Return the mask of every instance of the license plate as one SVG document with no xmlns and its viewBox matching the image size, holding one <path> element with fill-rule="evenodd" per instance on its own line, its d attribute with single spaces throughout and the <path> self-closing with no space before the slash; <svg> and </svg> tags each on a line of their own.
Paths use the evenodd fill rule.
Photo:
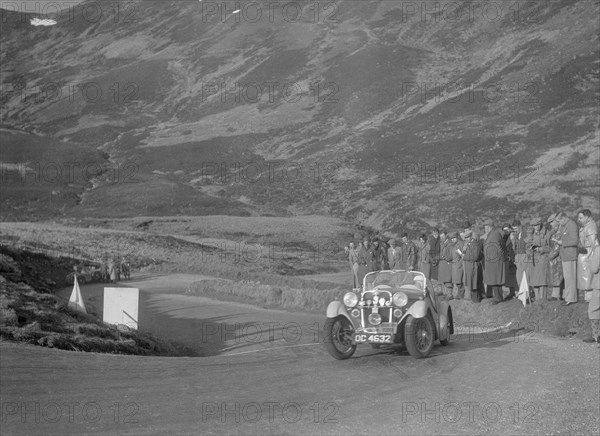
<svg viewBox="0 0 600 436">
<path fill-rule="evenodd" d="M 355 334 L 355 342 L 360 343 L 368 342 L 369 343 L 379 343 L 377 344 L 386 343 L 392 343 L 392 334 L 372 334 L 374 333 L 366 334 L 362 334 L 358 333 L 360 334 Z"/>
</svg>

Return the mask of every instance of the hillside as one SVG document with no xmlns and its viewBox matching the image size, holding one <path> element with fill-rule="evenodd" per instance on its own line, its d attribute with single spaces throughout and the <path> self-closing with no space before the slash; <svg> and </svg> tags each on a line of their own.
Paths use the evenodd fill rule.
<svg viewBox="0 0 600 436">
<path fill-rule="evenodd" d="M 416 229 L 439 222 L 451 225 L 485 215 L 506 219 L 549 213 L 557 207 L 572 211 L 584 205 L 599 214 L 599 115 L 600 79 L 598 1 L 495 2 L 495 9 L 478 2 L 397 2 L 393 1 L 275 2 L 268 7 L 259 3 L 145 0 L 93 13 L 87 1 L 60 15 L 54 27 L 32 27 L 26 14 L 3 11 L 0 56 L 1 70 L 2 220 L 73 216 L 115 217 L 177 215 L 265 215 L 328 214 L 385 230 Z M 53 163 L 63 170 L 74 167 L 75 181 L 46 177 Z M 43 175 L 25 177 L 26 171 Z"/>
</svg>

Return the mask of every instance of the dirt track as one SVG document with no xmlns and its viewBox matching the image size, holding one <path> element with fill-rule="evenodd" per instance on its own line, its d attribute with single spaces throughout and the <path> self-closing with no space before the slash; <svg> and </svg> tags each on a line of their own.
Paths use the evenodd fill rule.
<svg viewBox="0 0 600 436">
<path fill-rule="evenodd" d="M 135 283 L 143 290 L 140 311 L 140 325 L 190 344 L 209 345 L 213 356 L 201 358 L 154 358 L 78 353 L 0 342 L 2 434 L 434 434 L 505 434 L 576 433 L 597 434 L 600 430 L 599 407 L 600 349 L 576 340 L 494 333 L 460 335 L 447 347 L 437 346 L 429 359 L 415 360 L 404 351 L 391 348 L 375 350 L 365 345 L 349 361 L 335 361 L 324 351 L 319 333 L 324 317 L 265 310 L 233 303 L 224 303 L 175 293 L 196 277 L 180 275 L 172 277 L 147 277 Z M 83 296 L 95 293 L 93 285 L 82 288 Z"/>
</svg>

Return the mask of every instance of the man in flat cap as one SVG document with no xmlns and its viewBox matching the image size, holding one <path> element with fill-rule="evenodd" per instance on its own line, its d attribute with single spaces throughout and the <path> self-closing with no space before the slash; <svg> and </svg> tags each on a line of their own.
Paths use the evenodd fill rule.
<svg viewBox="0 0 600 436">
<path fill-rule="evenodd" d="M 483 280 L 487 287 L 488 295 L 491 293 L 494 299 L 493 304 L 499 304 L 503 299 L 503 286 L 506 280 L 505 261 L 505 247 L 502 233 L 499 229 L 495 228 L 493 221 L 487 218 L 484 223 L 485 231 L 487 235 L 484 244 L 484 263 Z"/>
</svg>

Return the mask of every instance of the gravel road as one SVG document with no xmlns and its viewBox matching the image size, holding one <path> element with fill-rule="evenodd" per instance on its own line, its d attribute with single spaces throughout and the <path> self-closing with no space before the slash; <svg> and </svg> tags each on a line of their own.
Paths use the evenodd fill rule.
<svg viewBox="0 0 600 436">
<path fill-rule="evenodd" d="M 126 284 L 141 288 L 140 326 L 208 351 L 211 356 L 191 358 L 147 357 L 78 353 L 0 341 L 0 393 L 2 434 L 47 435 L 119 434 L 522 434 L 600 433 L 599 380 L 600 349 L 577 340 L 497 332 L 480 333 L 467 331 L 455 336 L 448 347 L 437 346 L 429 359 L 415 360 L 404 350 L 392 347 L 375 349 L 363 345 L 351 360 L 337 362 L 324 351 L 319 330 L 325 317 L 269 310 L 181 294 L 188 283 L 200 277 L 188 275 L 155 277 L 146 276 Z M 99 284 L 82 287 L 83 296 L 101 308 Z"/>
</svg>

